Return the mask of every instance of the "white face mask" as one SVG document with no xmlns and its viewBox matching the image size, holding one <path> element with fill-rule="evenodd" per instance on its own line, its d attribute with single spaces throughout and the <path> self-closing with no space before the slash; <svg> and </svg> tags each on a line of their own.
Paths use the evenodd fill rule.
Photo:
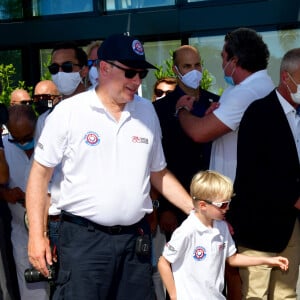
<svg viewBox="0 0 300 300">
<path fill-rule="evenodd" d="M 199 86 L 202 78 L 202 74 L 201 72 L 197 70 L 193 70 L 189 72 L 182 76 L 177 67 L 178 66 L 175 66 L 176 70 L 177 70 L 179 75 L 178 76 L 183 83 L 188 87 L 195 89 L 197 89 Z"/>
<path fill-rule="evenodd" d="M 300 104 L 300 84 L 297 84 L 294 80 L 288 72 L 288 74 L 289 76 L 292 81 L 297 87 L 297 91 L 298 92 L 294 93 L 291 92 L 289 87 L 287 86 L 290 92 L 291 97 L 294 103 Z"/>
<path fill-rule="evenodd" d="M 82 81 L 81 77 L 79 72 L 73 72 L 69 73 L 63 72 L 58 72 L 57 74 L 51 75 L 53 81 L 57 87 L 60 93 L 64 95 L 69 95 L 73 94 L 78 86 Z"/>
<path fill-rule="evenodd" d="M 98 78 L 99 76 L 97 68 L 98 67 L 92 66 L 89 71 L 89 79 L 93 87 L 97 85 L 98 83 Z"/>
</svg>

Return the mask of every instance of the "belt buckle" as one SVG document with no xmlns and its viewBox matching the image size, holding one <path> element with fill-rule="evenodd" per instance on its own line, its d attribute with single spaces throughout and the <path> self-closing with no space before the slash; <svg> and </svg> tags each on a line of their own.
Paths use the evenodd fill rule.
<svg viewBox="0 0 300 300">
<path fill-rule="evenodd" d="M 108 228 L 108 232 L 112 234 L 117 234 L 121 233 L 122 230 L 122 226 L 118 225 L 114 225 L 116 226 L 112 226 Z"/>
</svg>

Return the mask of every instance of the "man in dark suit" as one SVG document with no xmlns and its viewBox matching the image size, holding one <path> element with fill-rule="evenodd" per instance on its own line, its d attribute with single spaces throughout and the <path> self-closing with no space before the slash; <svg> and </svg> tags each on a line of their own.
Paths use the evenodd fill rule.
<svg viewBox="0 0 300 300">
<path fill-rule="evenodd" d="M 297 218 L 300 201 L 300 168 L 299 164 L 300 152 L 300 118 L 296 110 L 300 103 L 300 47 L 287 52 L 283 58 L 280 70 L 280 81 L 279 86 L 263 99 L 253 102 L 246 111 L 240 124 L 238 137 L 237 160 L 237 168 L 235 182 L 235 195 L 226 219 L 232 224 L 239 252 L 252 256 L 267 255 L 271 256 L 282 255 L 289 259 L 289 271 L 284 273 L 277 269 L 269 268 L 265 266 L 241 268 L 240 273 L 242 280 L 243 299 L 296 299 L 296 288 L 300 258 L 300 233 L 299 222 Z"/>
<path fill-rule="evenodd" d="M 174 51 L 173 56 L 173 70 L 177 77 L 177 85 L 175 90 L 153 103 L 159 119 L 162 131 L 162 143 L 167 162 L 169 168 L 187 190 L 189 190 L 190 183 L 192 178 L 197 171 L 207 169 L 209 165 L 209 160 L 211 143 L 196 143 L 184 132 L 176 115 L 176 104 L 179 98 L 184 95 L 188 95 L 195 96 L 197 100 L 194 104 L 192 111 L 193 115 L 203 116 L 212 103 L 219 101 L 219 96 L 200 88 L 200 84 L 202 76 L 202 69 L 201 60 L 199 52 L 195 47 L 188 45 L 183 45 Z M 174 206 L 167 203 L 163 197 L 160 197 L 161 203 L 159 210 L 159 214 L 161 218 L 162 229 L 170 234 L 187 216 Z M 175 224 L 170 222 L 171 213 L 174 213 Z M 171 237 L 167 233 L 167 238 Z"/>
</svg>

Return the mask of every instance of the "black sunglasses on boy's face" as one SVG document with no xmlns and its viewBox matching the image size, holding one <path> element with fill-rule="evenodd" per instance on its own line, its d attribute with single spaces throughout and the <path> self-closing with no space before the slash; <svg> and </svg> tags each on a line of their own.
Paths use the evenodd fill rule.
<svg viewBox="0 0 300 300">
<path fill-rule="evenodd" d="M 116 67 L 121 70 L 123 70 L 126 78 L 130 79 L 134 78 L 138 73 L 140 79 L 144 79 L 147 75 L 148 74 L 148 70 L 137 71 L 133 69 L 130 69 L 124 68 L 112 62 L 108 61 L 106 62 Z"/>
<path fill-rule="evenodd" d="M 68 73 L 74 72 L 73 71 L 73 66 L 77 66 L 81 67 L 81 65 L 80 64 L 76 64 L 69 61 L 65 62 L 60 65 L 56 63 L 52 63 L 52 64 L 48 66 L 48 69 L 51 74 L 54 75 L 58 73 L 60 69 L 61 68 L 63 72 Z"/>
</svg>

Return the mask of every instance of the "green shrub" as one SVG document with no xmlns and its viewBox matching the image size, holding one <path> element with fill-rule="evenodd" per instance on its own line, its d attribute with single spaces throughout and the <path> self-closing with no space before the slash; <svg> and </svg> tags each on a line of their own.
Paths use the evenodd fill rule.
<svg viewBox="0 0 300 300">
<path fill-rule="evenodd" d="M 12 79 L 16 73 L 16 71 L 15 67 L 11 64 L 6 65 L 2 64 L 0 64 L 0 93 L 1 91 L 0 98 L 0 103 L 2 103 L 8 106 L 10 102 L 10 96 L 13 90 L 18 89 L 16 88 L 25 89 L 30 93 L 28 94 L 32 95 L 32 93 L 33 87 L 26 86 L 25 82 L 23 81 L 18 81 L 16 85 Z"/>
</svg>

